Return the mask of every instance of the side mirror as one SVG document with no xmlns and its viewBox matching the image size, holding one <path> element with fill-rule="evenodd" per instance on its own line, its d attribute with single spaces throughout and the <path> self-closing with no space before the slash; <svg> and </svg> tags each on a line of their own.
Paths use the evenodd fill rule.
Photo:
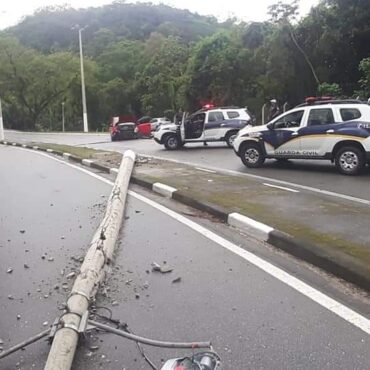
<svg viewBox="0 0 370 370">
<path fill-rule="evenodd" d="M 269 130 L 273 130 L 274 128 L 274 124 L 273 123 L 269 123 L 268 125 L 267 123 L 267 127 Z"/>
</svg>

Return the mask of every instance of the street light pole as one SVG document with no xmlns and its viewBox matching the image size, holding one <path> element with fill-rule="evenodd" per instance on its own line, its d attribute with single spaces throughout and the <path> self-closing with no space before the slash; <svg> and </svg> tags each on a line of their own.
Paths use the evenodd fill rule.
<svg viewBox="0 0 370 370">
<path fill-rule="evenodd" d="M 62 131 L 65 132 L 65 123 L 64 108 L 64 104 L 66 103 L 62 102 L 61 105 L 62 103 Z"/>
<path fill-rule="evenodd" d="M 3 123 L 2 110 L 1 97 L 0 100 L 0 140 L 4 140 L 5 136 L 4 138 L 4 128 Z"/>
<path fill-rule="evenodd" d="M 84 71 L 83 58 L 82 43 L 82 39 L 81 32 L 85 29 L 83 28 L 79 28 L 79 42 L 80 56 L 81 76 L 82 99 L 83 109 L 83 124 L 84 132 L 88 132 L 88 121 L 87 112 L 86 101 L 85 84 Z"/>
</svg>

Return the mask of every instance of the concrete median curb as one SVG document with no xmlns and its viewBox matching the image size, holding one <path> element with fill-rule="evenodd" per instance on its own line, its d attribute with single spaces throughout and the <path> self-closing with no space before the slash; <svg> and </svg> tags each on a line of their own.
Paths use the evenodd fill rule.
<svg viewBox="0 0 370 370">
<path fill-rule="evenodd" d="M 336 276 L 354 284 L 370 292 L 370 277 L 368 272 L 364 270 L 364 266 L 359 263 L 334 250 L 329 253 L 323 248 L 317 245 L 312 244 L 275 229 L 258 221 L 241 214 L 233 212 L 213 204 L 195 199 L 168 185 L 148 180 L 133 174 L 130 182 L 177 201 L 181 203 L 212 215 L 218 219 L 251 235 L 275 247 L 322 269 Z M 82 165 L 94 168 L 106 173 L 116 174 L 118 169 L 108 167 L 89 160 L 79 159 Z M 53 154 L 63 156 L 63 153 L 53 151 Z M 6 145 L 13 145 L 13 143 L 7 142 L 0 142 Z M 35 149 L 31 145 L 26 148 Z M 69 155 L 68 160 L 73 160 Z M 38 147 L 37 150 L 43 150 Z"/>
</svg>

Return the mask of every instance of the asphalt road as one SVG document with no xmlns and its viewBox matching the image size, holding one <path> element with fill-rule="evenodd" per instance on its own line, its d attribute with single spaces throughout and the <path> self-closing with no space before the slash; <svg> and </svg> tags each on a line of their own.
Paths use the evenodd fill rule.
<svg viewBox="0 0 370 370">
<path fill-rule="evenodd" d="M 314 271 L 283 256 L 277 256 L 264 245 L 188 209 L 180 208 L 180 212 L 200 226 L 185 225 L 183 219 L 165 210 L 160 210 L 134 194 L 129 197 L 125 223 L 123 227 L 116 257 L 104 294 L 98 294 L 97 305 L 111 308 L 114 317 L 126 322 L 135 333 L 164 340 L 211 340 L 223 359 L 224 369 L 366 369 L 370 368 L 369 335 L 275 277 L 273 268 L 267 273 L 254 265 L 253 258 L 249 261 L 226 249 L 225 245 L 235 243 L 246 250 L 257 251 L 274 264 L 281 260 L 286 270 L 325 289 L 336 286 L 331 279 L 318 276 Z M 77 268 L 79 258 L 88 244 L 99 219 L 104 202 L 110 191 L 110 185 L 66 165 L 36 153 L 17 148 L 0 146 L 0 259 L 1 263 L 0 296 L 0 335 L 5 347 L 43 329 L 45 321 L 51 322 L 61 312 L 57 309 L 67 296 L 63 284 L 72 282 L 65 276 Z M 134 344 L 107 334 L 95 333 L 83 341 L 74 365 L 74 369 L 149 369 Z M 0 362 L 1 369 L 41 369 L 49 346 L 41 342 Z M 180 353 L 150 348 L 146 352 L 158 365 L 163 359 Z M 169 266 L 174 270 L 166 275 L 150 271 L 152 261 Z M 226 242 L 201 229 L 203 224 L 225 238 Z M 341 294 L 345 290 L 339 287 L 337 292 L 332 295 Z M 99 313 L 107 315 L 106 309 L 98 309 Z M 166 201 L 169 207 L 177 207 L 170 201 Z M 348 294 L 349 301 L 359 299 Z M 180 276 L 181 282 L 172 283 Z M 10 266 L 14 271 L 6 273 Z M 339 308 L 337 303 L 331 309 Z"/>
<path fill-rule="evenodd" d="M 95 149 L 110 150 L 121 152 L 131 149 L 138 153 L 182 161 L 189 162 L 198 166 L 230 170 L 245 174 L 250 174 L 301 185 L 363 199 L 370 200 L 369 182 L 370 178 L 370 171 L 368 167 L 361 176 L 351 177 L 340 175 L 334 166 L 328 161 L 318 161 L 298 160 L 290 161 L 286 164 L 278 163 L 274 160 L 268 160 L 262 168 L 256 169 L 248 169 L 242 164 L 240 159 L 223 143 L 210 143 L 206 148 L 201 144 L 188 144 L 180 151 L 166 151 L 163 146 L 156 143 L 152 140 L 145 139 L 116 142 L 111 142 L 108 134 L 69 134 L 47 133 L 43 134 L 33 133 L 24 133 L 13 131 L 6 131 L 6 139 L 20 142 L 25 141 L 46 142 L 73 145 L 84 145 Z"/>
</svg>

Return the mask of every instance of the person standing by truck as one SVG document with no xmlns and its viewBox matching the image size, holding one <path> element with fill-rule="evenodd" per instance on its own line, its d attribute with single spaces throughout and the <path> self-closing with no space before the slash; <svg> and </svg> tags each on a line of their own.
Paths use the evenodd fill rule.
<svg viewBox="0 0 370 370">
<path fill-rule="evenodd" d="M 270 121 L 274 118 L 278 116 L 280 114 L 280 110 L 276 99 L 271 99 L 270 102 L 270 106 L 268 118 L 268 121 Z"/>
<path fill-rule="evenodd" d="M 181 124 L 184 112 L 183 111 L 181 107 L 180 107 L 176 114 L 175 115 L 175 122 L 173 123 L 177 124 Z"/>
</svg>

